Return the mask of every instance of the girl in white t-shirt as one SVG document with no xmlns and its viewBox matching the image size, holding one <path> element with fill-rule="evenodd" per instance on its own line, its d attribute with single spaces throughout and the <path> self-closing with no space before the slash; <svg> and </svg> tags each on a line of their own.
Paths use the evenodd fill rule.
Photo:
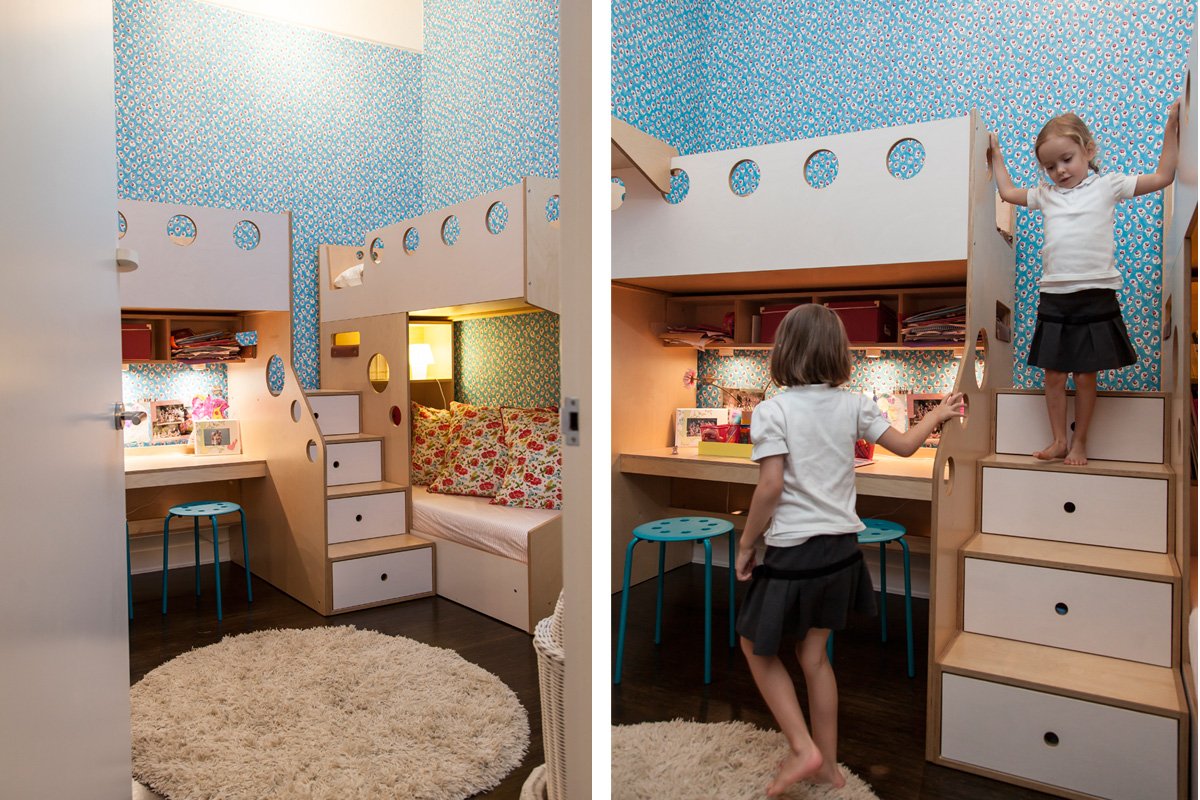
<svg viewBox="0 0 1200 800">
<path fill-rule="evenodd" d="M 1115 267 L 1113 234 L 1115 205 L 1119 201 L 1163 189 L 1173 181 L 1177 163 L 1179 101 L 1170 107 L 1157 171 L 1149 175 L 1100 174 L 1096 160 L 1097 146 L 1085 123 L 1072 112 L 1054 118 L 1043 127 L 1036 140 L 1035 157 L 1053 183 L 1026 190 L 1013 186 L 995 134 L 990 134 L 989 155 L 1000 197 L 1007 202 L 1042 210 L 1044 223 L 1043 273 L 1036 326 L 1027 363 L 1045 369 L 1045 397 L 1054 441 L 1032 455 L 1041 460 L 1065 459 L 1070 466 L 1087 464 L 1086 441 L 1096 397 L 1096 372 L 1130 365 L 1137 360 L 1121 316 L 1117 295 L 1122 277 Z M 1076 393 L 1074 433 L 1068 449 L 1066 413 L 1066 383 L 1069 372 L 1074 374 Z"/>
<path fill-rule="evenodd" d="M 782 762 L 766 794 L 776 797 L 797 781 L 806 779 L 839 787 L 846 783 L 837 765 L 837 685 L 825 648 L 830 631 L 844 628 L 850 611 L 876 612 L 871 582 L 857 545 L 857 532 L 864 528 L 855 511 L 854 443 L 860 439 L 876 442 L 902 456 L 911 456 L 941 422 L 964 413 L 961 395 L 948 396 L 906 434 L 892 428 L 870 397 L 836 388 L 848 381 L 852 364 L 847 336 L 838 315 L 821 305 L 810 304 L 791 309 L 780 325 L 770 359 L 771 378 L 786 390 L 757 406 L 751 419 L 752 458 L 760 464 L 760 475 L 740 541 L 735 567 L 739 581 L 754 579 L 738 614 L 737 628 L 754 680 L 789 744 L 791 752 Z M 812 727 L 811 735 L 799 704 L 792 678 L 778 654 L 782 638 L 796 638 L 796 653 L 806 680 Z M 767 546 L 762 566 L 755 566 L 755 547 L 765 533 Z"/>
</svg>

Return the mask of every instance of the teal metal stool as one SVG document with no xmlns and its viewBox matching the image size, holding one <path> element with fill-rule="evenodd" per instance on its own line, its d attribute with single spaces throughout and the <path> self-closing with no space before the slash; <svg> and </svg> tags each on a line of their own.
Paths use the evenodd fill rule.
<svg viewBox="0 0 1200 800">
<path fill-rule="evenodd" d="M 637 526 L 634 530 L 632 539 L 627 547 L 624 572 L 614 684 L 620 684 L 621 680 L 633 552 L 639 541 L 659 542 L 659 557 L 655 633 L 655 644 L 661 644 L 661 632 L 663 597 L 663 582 L 666 544 L 672 542 L 701 541 L 705 549 L 705 623 L 704 684 L 711 684 L 712 550 L 711 539 L 725 534 L 729 535 L 729 643 L 732 648 L 736 645 L 734 600 L 735 582 L 735 534 L 732 523 L 725 520 L 705 517 L 683 517 L 657 520 Z"/>
<path fill-rule="evenodd" d="M 906 527 L 891 521 L 867 518 L 862 520 L 866 528 L 858 533 L 858 541 L 860 545 L 878 544 L 880 553 L 880 601 L 881 641 L 887 642 L 886 583 L 886 545 L 890 542 L 898 542 L 902 549 L 904 584 L 905 621 L 906 625 L 908 677 L 913 678 L 915 673 L 912 619 L 910 562 L 909 547 L 905 539 Z"/>
<path fill-rule="evenodd" d="M 194 524 L 195 561 L 195 596 L 200 597 L 200 517 L 208 517 L 211 521 L 215 571 L 218 620 L 223 620 L 222 609 L 217 516 L 238 512 L 241 519 L 242 541 L 248 600 L 252 602 L 251 576 L 249 565 L 249 553 L 245 517 L 244 512 L 238 504 L 224 501 L 198 501 L 170 507 L 163 528 L 163 570 L 162 613 L 167 614 L 167 591 L 169 536 L 169 524 L 172 517 L 192 517 Z"/>
</svg>

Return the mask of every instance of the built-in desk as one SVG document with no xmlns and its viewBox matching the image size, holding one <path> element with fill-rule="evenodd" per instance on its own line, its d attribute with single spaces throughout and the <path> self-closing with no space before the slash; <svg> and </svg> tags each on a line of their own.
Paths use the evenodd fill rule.
<svg viewBox="0 0 1200 800">
<path fill-rule="evenodd" d="M 139 449 L 151 450 L 156 448 L 130 448 L 125 455 L 125 481 L 127 490 L 134 489 L 264 477 L 268 474 L 266 460 L 242 455 L 199 456 L 175 451 L 164 453 L 143 454 L 132 452 Z"/>
</svg>

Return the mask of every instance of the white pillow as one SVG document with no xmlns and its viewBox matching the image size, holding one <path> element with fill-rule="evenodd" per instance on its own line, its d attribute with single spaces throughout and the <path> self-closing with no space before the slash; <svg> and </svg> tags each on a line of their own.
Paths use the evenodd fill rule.
<svg viewBox="0 0 1200 800">
<path fill-rule="evenodd" d="M 333 281 L 333 285 L 337 288 L 346 288 L 363 285 L 362 276 L 364 268 L 364 263 L 358 263 L 339 274 Z"/>
</svg>

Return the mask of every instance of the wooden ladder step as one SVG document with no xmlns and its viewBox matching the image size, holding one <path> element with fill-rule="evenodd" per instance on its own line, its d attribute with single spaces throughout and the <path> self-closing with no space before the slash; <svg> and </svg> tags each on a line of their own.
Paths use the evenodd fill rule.
<svg viewBox="0 0 1200 800">
<path fill-rule="evenodd" d="M 361 396 L 361 390 L 343 389 L 318 389 L 316 390 L 305 390 L 304 394 L 309 397 L 336 396 L 352 395 Z"/>
<path fill-rule="evenodd" d="M 330 499 L 405 491 L 410 487 L 404 485 L 383 481 L 374 481 L 372 482 L 336 485 L 327 487 L 327 498 Z"/>
<path fill-rule="evenodd" d="M 432 543 L 411 534 L 397 534 L 393 535 L 352 541 L 329 545 L 327 554 L 330 561 L 336 561 L 363 557 L 424 547 L 434 547 Z"/>
<path fill-rule="evenodd" d="M 962 549 L 963 557 L 976 558 L 1138 579 L 1172 583 L 1180 579 L 1180 570 L 1173 557 L 1167 554 L 993 534 L 977 533 Z"/>
<path fill-rule="evenodd" d="M 997 467 L 1069 473 L 1083 475 L 1105 475 L 1121 477 L 1165 479 L 1172 476 L 1173 471 L 1168 464 L 1096 459 L 1089 458 L 1088 463 L 1082 466 L 1066 465 L 1062 460 L 1046 461 L 1027 455 L 1005 454 L 992 454 L 979 459 L 980 467 Z"/>
<path fill-rule="evenodd" d="M 360 442 L 378 441 L 382 442 L 385 438 L 381 435 L 358 433 L 351 434 L 343 434 L 322 436 L 326 444 L 338 444 Z"/>
</svg>

